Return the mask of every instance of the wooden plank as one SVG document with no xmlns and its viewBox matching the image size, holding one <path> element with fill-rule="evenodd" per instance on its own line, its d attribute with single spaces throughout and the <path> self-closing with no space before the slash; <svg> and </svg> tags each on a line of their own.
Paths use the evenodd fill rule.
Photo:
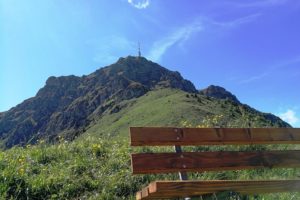
<svg viewBox="0 0 300 200">
<path fill-rule="evenodd" d="M 149 196 L 149 189 L 150 188 L 146 187 L 141 190 L 142 196 L 142 198 L 145 198 Z"/>
<path fill-rule="evenodd" d="M 244 169 L 253 169 L 267 167 L 279 167 L 286 168 L 288 167 L 293 168 L 300 167 L 300 150 L 289 150 L 285 151 L 266 151 L 260 152 L 256 151 L 250 152 L 226 151 L 222 152 L 194 152 L 172 153 L 150 153 L 132 154 L 132 168 L 133 174 L 155 173 L 159 173 L 197 171 L 201 172 L 204 171 L 237 170 Z"/>
<path fill-rule="evenodd" d="M 273 180 L 251 181 L 243 181 L 221 180 L 211 180 L 209 181 L 159 181 L 153 182 L 148 186 L 149 192 L 145 198 L 142 195 L 142 199 L 155 199 L 159 198 L 161 199 L 181 197 L 189 197 L 215 193 L 229 191 L 234 191 L 243 194 L 258 194 L 267 193 L 290 192 L 300 192 L 300 180 Z"/>
<path fill-rule="evenodd" d="M 141 200 L 142 198 L 142 192 L 140 191 L 136 193 L 136 200 Z"/>
<path fill-rule="evenodd" d="M 142 188 L 142 190 L 136 193 L 136 200 L 140 200 L 142 199 L 144 200 L 149 199 L 153 199 L 154 197 L 151 198 L 149 192 L 149 187 L 146 187 Z"/>
<path fill-rule="evenodd" d="M 224 145 L 233 144 L 300 144 L 300 128 L 188 128 L 154 127 L 130 127 L 131 145 L 134 146 L 153 146 L 186 145 L 217 145 L 226 144 Z"/>
</svg>

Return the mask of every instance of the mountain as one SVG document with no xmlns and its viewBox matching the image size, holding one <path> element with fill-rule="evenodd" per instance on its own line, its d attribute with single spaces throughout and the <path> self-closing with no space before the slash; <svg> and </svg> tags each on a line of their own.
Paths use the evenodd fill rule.
<svg viewBox="0 0 300 200">
<path fill-rule="evenodd" d="M 129 56 L 120 59 L 114 64 L 102 68 L 86 76 L 79 77 L 75 76 L 49 77 L 43 88 L 39 90 L 35 97 L 28 99 L 6 112 L 0 114 L 0 143 L 3 148 L 7 148 L 17 145 L 24 145 L 30 143 L 34 143 L 39 139 L 44 139 L 50 142 L 55 142 L 61 136 L 69 140 L 90 134 L 99 136 L 104 134 L 121 135 L 127 134 L 128 126 L 180 126 L 188 122 L 195 126 L 214 116 L 222 116 L 217 123 L 208 124 L 212 126 L 241 126 L 245 127 L 290 126 L 274 115 L 262 113 L 246 105 L 241 104 L 233 94 L 218 86 L 211 86 L 198 92 L 192 83 L 184 78 L 177 72 L 171 71 L 142 57 Z"/>
<path fill-rule="evenodd" d="M 235 95 L 234 95 L 228 91 L 224 88 L 219 86 L 211 85 L 210 86 L 206 88 L 199 91 L 199 93 L 207 96 L 219 99 L 227 99 L 237 103 L 240 104 L 240 102 Z"/>
<path fill-rule="evenodd" d="M 198 92 L 190 81 L 183 79 L 179 73 L 168 70 L 142 57 L 135 57 L 129 56 L 125 58 L 120 58 L 116 63 L 100 69 L 90 75 L 79 77 L 73 76 L 51 77 L 46 81 L 46 85 L 38 91 L 35 97 L 26 100 L 22 103 L 0 115 L 0 138 L 2 141 L 2 146 L 9 147 L 19 144 L 33 143 L 40 138 L 45 138 L 49 140 L 55 140 L 59 133 L 70 139 L 72 139 L 80 133 L 85 131 L 85 127 L 89 125 L 91 121 L 100 116 L 108 109 L 113 107 L 117 109 L 114 105 L 125 100 L 139 97 L 152 90 L 163 88 L 174 88 L 189 92 Z"/>
</svg>

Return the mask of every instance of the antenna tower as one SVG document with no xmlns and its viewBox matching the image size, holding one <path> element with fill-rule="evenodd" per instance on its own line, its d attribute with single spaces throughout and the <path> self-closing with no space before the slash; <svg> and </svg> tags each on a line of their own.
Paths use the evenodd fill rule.
<svg viewBox="0 0 300 200">
<path fill-rule="evenodd" d="M 138 42 L 138 57 L 141 57 L 140 42 Z"/>
</svg>

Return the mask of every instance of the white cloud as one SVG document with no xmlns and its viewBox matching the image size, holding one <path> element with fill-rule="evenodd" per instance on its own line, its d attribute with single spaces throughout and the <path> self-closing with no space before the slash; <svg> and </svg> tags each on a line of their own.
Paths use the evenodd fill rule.
<svg viewBox="0 0 300 200">
<path fill-rule="evenodd" d="M 155 42 L 154 43 L 150 51 L 147 56 L 150 59 L 158 62 L 168 49 L 174 45 L 178 44 L 178 46 L 182 47 L 186 41 L 190 39 L 192 35 L 199 32 L 204 30 L 205 28 L 204 27 L 208 28 L 213 26 L 223 28 L 233 28 L 243 24 L 248 23 L 253 21 L 261 15 L 260 13 L 257 13 L 243 17 L 234 19 L 234 20 L 223 22 L 216 21 L 212 19 L 206 18 L 204 17 L 198 18 L 193 22 L 182 27 L 180 27 L 175 30 L 168 35 Z"/>
<path fill-rule="evenodd" d="M 253 21 L 262 15 L 261 13 L 257 13 L 243 17 L 238 18 L 230 21 L 225 22 L 221 22 L 213 21 L 213 24 L 218 25 L 224 27 L 235 27 L 243 24 L 248 23 Z"/>
<path fill-rule="evenodd" d="M 135 8 L 139 9 L 143 9 L 147 8 L 150 4 L 150 0 L 128 0 L 128 3 L 135 7 Z"/>
<path fill-rule="evenodd" d="M 296 112 L 294 110 L 290 109 L 289 108 L 286 112 L 279 114 L 279 116 L 280 118 L 294 126 L 297 125 L 298 121 L 299 123 L 299 118 L 296 116 Z"/>
<path fill-rule="evenodd" d="M 265 73 L 259 74 L 248 78 L 239 82 L 242 84 L 244 84 L 259 80 L 263 79 L 264 78 L 270 74 L 266 72 Z"/>
<path fill-rule="evenodd" d="M 187 25 L 183 27 L 181 27 L 177 29 L 165 37 L 158 41 L 154 43 L 147 57 L 152 60 L 155 61 L 159 61 L 166 51 L 171 47 L 176 44 L 180 45 L 181 46 L 194 34 L 202 30 L 203 30 L 203 28 L 200 22 L 198 21 L 195 22 Z"/>
</svg>

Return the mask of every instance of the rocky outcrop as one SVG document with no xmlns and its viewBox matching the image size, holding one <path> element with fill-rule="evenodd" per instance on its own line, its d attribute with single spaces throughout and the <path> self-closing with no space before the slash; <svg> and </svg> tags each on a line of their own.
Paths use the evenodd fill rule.
<svg viewBox="0 0 300 200">
<path fill-rule="evenodd" d="M 210 85 L 210 86 L 206 88 L 199 91 L 199 93 L 206 96 L 215 98 L 220 99 L 225 99 L 230 100 L 236 103 L 240 104 L 240 102 L 235 95 L 234 95 L 222 87 L 213 85 Z"/>
</svg>

